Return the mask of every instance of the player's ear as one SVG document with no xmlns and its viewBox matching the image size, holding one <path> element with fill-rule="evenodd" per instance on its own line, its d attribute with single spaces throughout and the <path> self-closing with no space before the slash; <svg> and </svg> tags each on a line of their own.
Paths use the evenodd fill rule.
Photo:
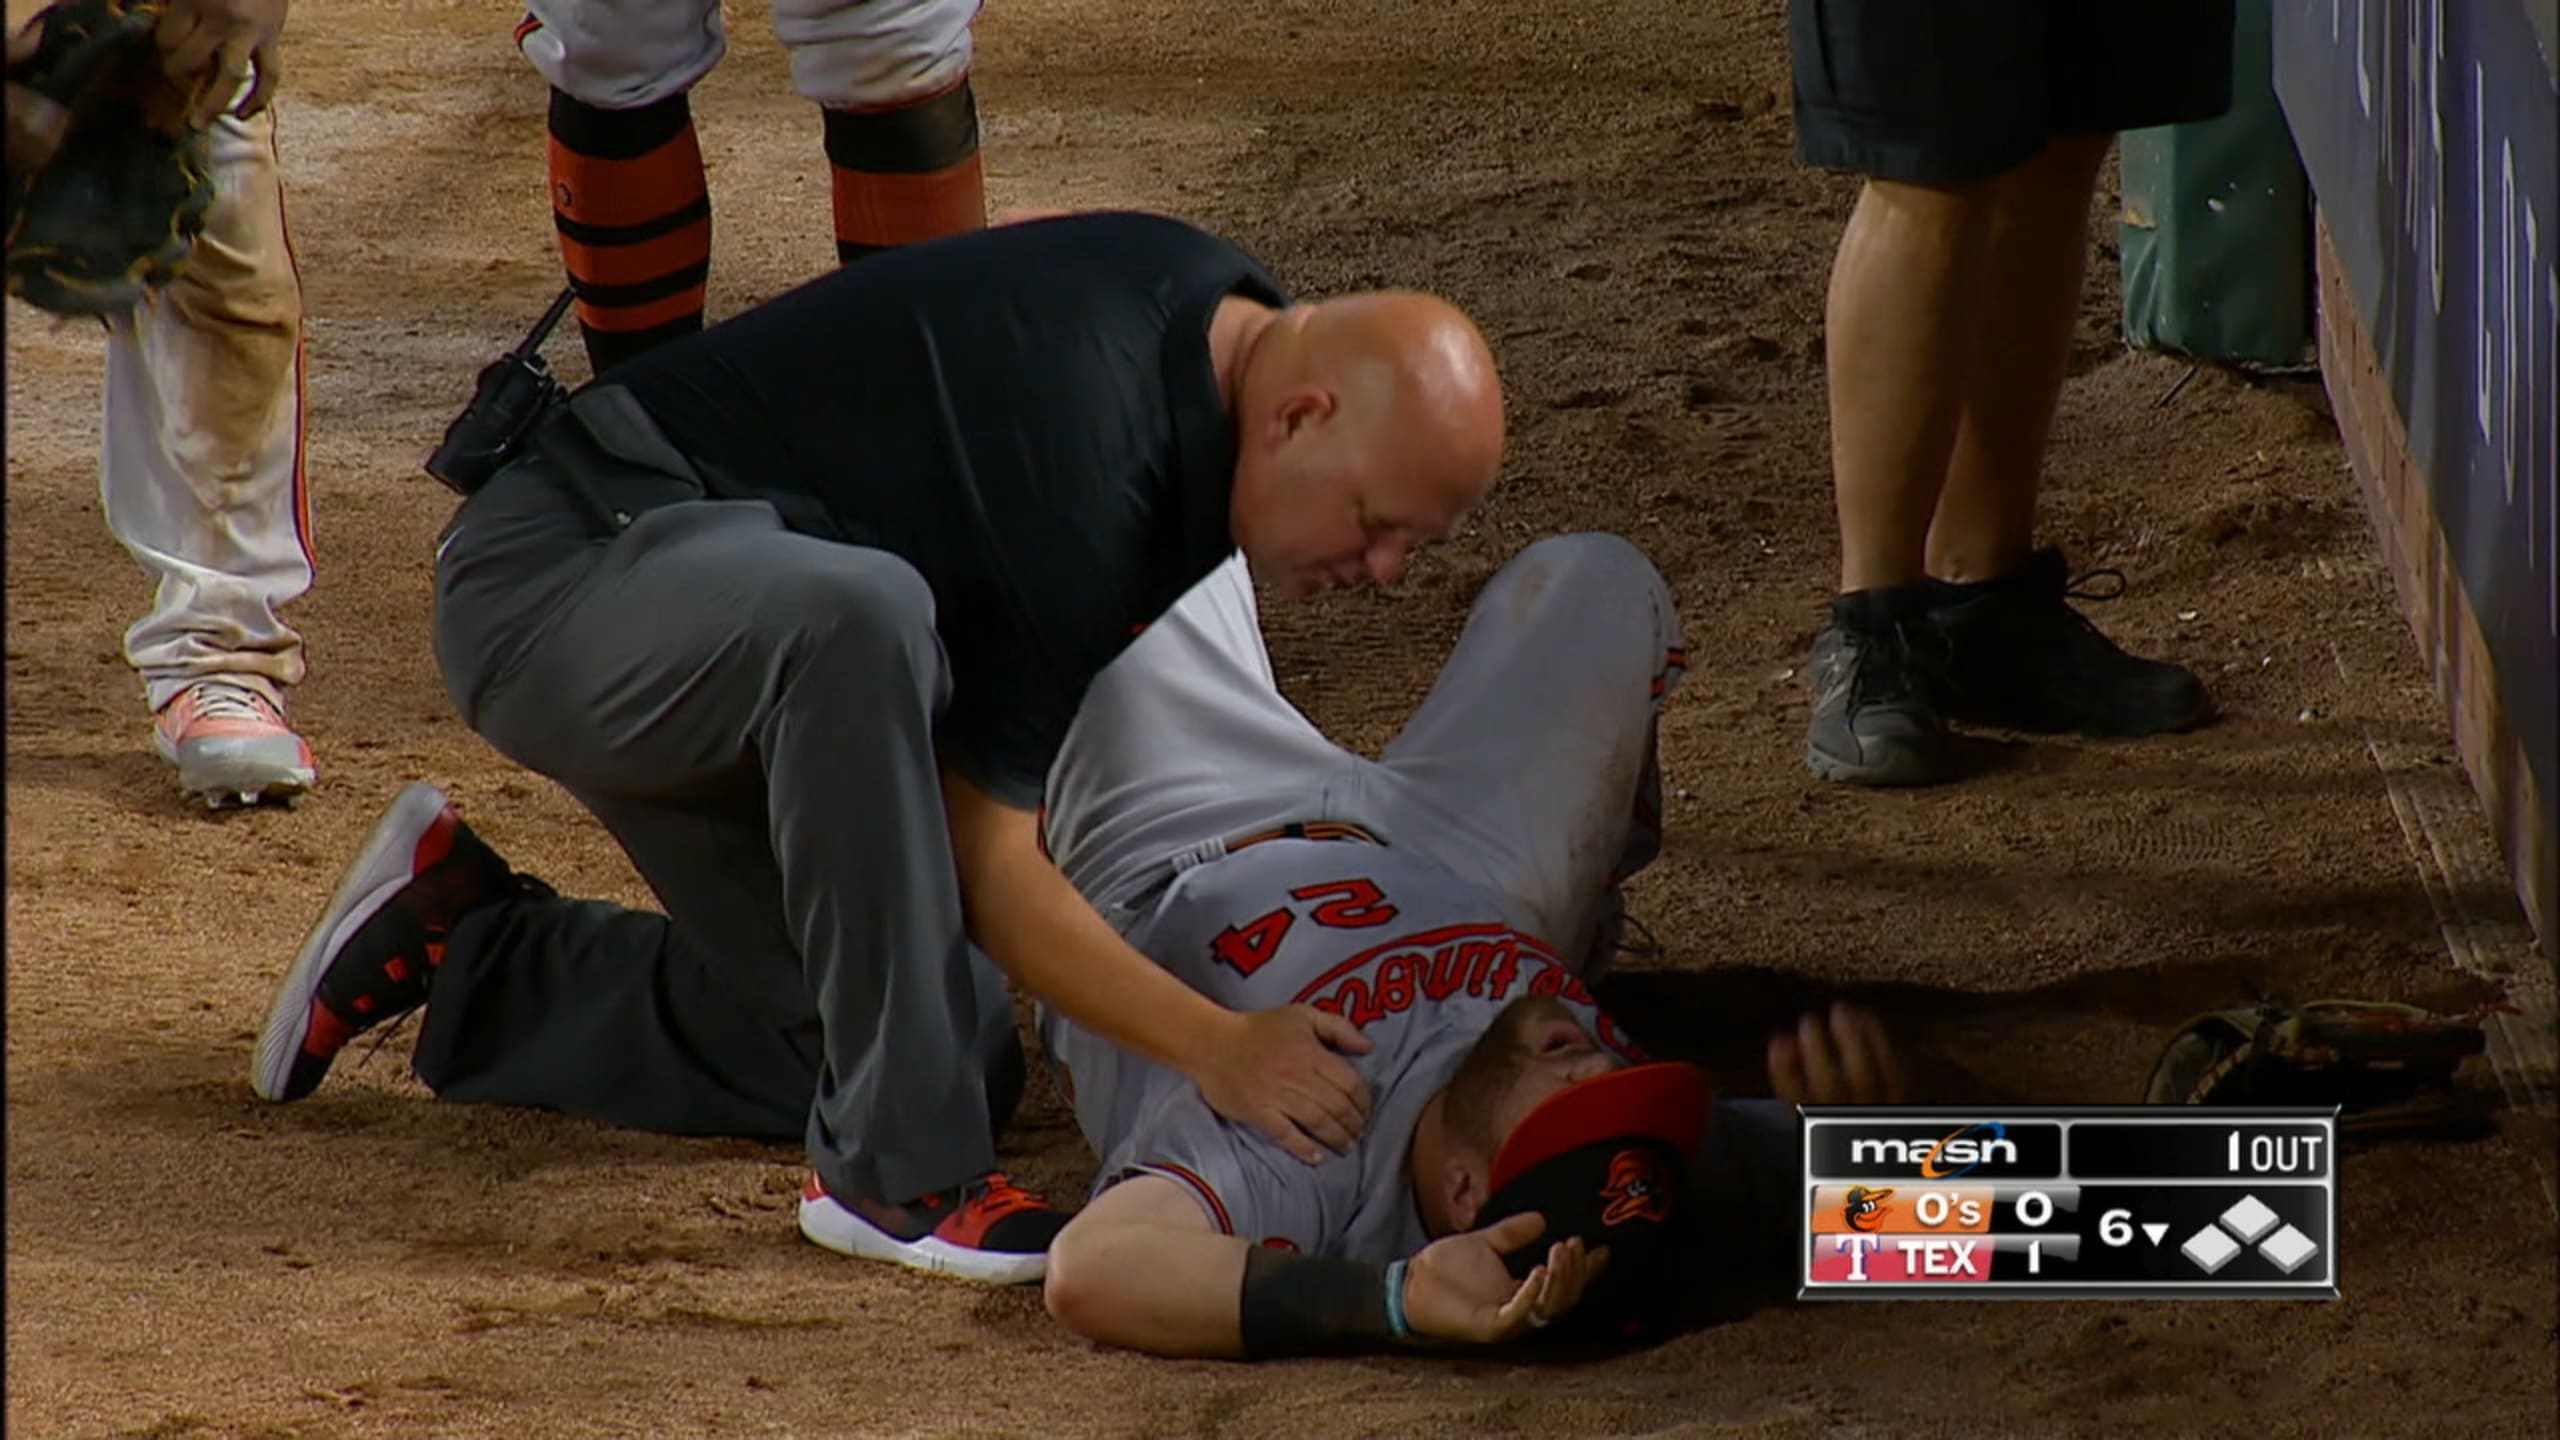
<svg viewBox="0 0 2560 1440">
<path fill-rule="evenodd" d="M 1444 1162 L 1437 1180 L 1442 1211 L 1453 1233 L 1461 1233 L 1472 1229 L 1486 1199 L 1489 1174 L 1483 1167 L 1468 1159 L 1454 1156 Z"/>
</svg>

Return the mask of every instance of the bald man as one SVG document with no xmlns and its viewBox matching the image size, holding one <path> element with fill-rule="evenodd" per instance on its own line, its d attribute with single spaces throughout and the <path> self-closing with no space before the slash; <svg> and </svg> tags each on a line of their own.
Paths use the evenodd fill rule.
<svg viewBox="0 0 2560 1440">
<path fill-rule="evenodd" d="M 1446 302 L 1404 291 L 1295 304 L 1263 266 L 1227 242 L 1161 216 L 1094 213 L 1010 225 L 881 254 L 628 362 L 545 418 L 525 451 L 459 507 L 438 550 L 435 646 L 450 695 L 469 724 L 509 757 L 558 781 L 613 833 L 666 910 L 664 915 L 565 900 L 507 868 L 424 786 L 394 802 L 282 981 L 255 1064 L 255 1088 L 272 1101 L 307 1095 L 351 1036 L 428 1001 L 415 1067 L 443 1098 L 540 1106 L 671 1133 L 804 1133 L 811 1170 L 800 1227 L 827 1248 L 998 1284 L 1037 1280 L 1061 1216 L 997 1169 L 994 1140 L 1021 1080 L 1007 978 L 1058 1015 L 1189 1079 L 1209 1106 L 1312 1164 L 1363 1133 L 1370 1097 L 1344 1056 L 1369 1045 L 1342 1019 L 1304 1005 L 1238 1013 L 1208 999 L 1132 949 L 1050 863 L 1036 823 L 1048 770 L 1094 674 L 1231 552 L 1288 595 L 1398 578 L 1413 547 L 1449 529 L 1494 483 L 1504 444 L 1501 387 L 1481 334 Z M 775 1113 L 703 1068 L 707 1054 L 819 1079 L 804 1113 Z"/>
</svg>

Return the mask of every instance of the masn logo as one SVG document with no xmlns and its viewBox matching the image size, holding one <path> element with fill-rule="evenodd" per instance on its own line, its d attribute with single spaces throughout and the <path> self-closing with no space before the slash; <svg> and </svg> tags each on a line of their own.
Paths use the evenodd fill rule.
<svg viewBox="0 0 2560 1440">
<path fill-rule="evenodd" d="M 1848 1149 L 1852 1164 L 1916 1166 L 1919 1178 L 1931 1180 L 1954 1179 L 1986 1164 L 2018 1163 L 2018 1148 L 2001 1122 L 1991 1121 L 1963 1127 L 1934 1141 L 1876 1137 L 1852 1138 Z"/>
</svg>

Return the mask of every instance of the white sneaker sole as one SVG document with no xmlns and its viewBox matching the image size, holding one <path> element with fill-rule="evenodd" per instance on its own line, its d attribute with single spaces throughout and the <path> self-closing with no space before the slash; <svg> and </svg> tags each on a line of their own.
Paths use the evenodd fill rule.
<svg viewBox="0 0 2560 1440">
<path fill-rule="evenodd" d="M 812 1242 L 833 1251 L 859 1258 L 886 1261 L 922 1271 L 989 1285 L 1012 1285 L 1036 1282 L 1045 1279 L 1046 1253 L 1020 1254 L 982 1251 L 956 1246 L 930 1236 L 914 1242 L 901 1241 L 875 1227 L 830 1197 L 801 1200 L 797 1217 L 801 1233 Z"/>
<path fill-rule="evenodd" d="M 311 1003 L 331 958 L 395 893 L 412 880 L 416 846 L 447 806 L 446 797 L 432 785 L 413 781 L 397 795 L 348 870 L 280 982 L 271 1004 L 253 1065 L 251 1086 L 260 1099 L 281 1103 L 308 1031 Z"/>
<path fill-rule="evenodd" d="M 316 782 L 316 768 L 304 762 L 305 749 L 299 740 L 283 736 L 258 739 L 199 740 L 190 748 L 173 744 L 155 727 L 154 746 L 161 759 L 178 770 L 180 789 L 203 800 L 211 808 L 289 800 L 310 790 Z"/>
</svg>

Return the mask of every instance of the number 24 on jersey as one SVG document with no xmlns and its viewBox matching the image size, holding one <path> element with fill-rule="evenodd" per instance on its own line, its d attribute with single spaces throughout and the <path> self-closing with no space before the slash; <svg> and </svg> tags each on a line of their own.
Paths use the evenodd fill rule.
<svg viewBox="0 0 2560 1440">
<path fill-rule="evenodd" d="M 1357 878 L 1300 887 L 1289 892 L 1292 900 L 1305 907 L 1304 918 L 1311 923 L 1330 929 L 1363 929 L 1390 923 L 1398 913 L 1373 881 Z M 1275 955 L 1301 917 L 1298 907 L 1282 906 L 1240 925 L 1231 925 L 1215 936 L 1211 946 L 1215 959 L 1248 978 Z"/>
</svg>

